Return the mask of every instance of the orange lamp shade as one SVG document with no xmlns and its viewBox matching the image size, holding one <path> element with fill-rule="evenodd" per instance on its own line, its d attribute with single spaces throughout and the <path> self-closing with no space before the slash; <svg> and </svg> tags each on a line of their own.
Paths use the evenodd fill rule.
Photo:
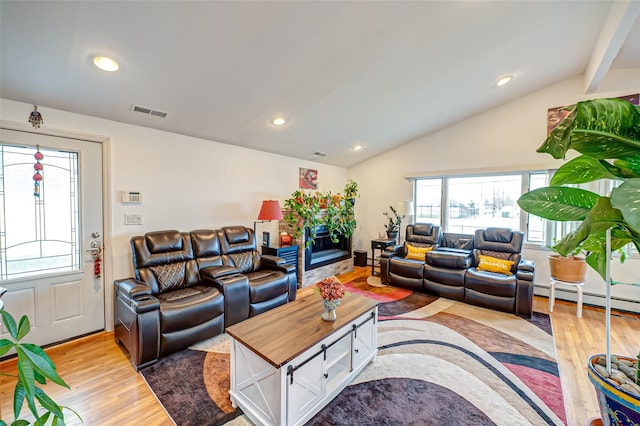
<svg viewBox="0 0 640 426">
<path fill-rule="evenodd" d="M 263 200 L 261 208 L 257 220 L 262 221 L 278 220 L 282 220 L 283 218 L 282 212 L 278 200 Z"/>
</svg>

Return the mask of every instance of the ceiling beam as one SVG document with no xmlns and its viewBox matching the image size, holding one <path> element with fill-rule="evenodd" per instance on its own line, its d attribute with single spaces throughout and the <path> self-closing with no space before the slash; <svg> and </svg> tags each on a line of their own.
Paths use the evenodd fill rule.
<svg viewBox="0 0 640 426">
<path fill-rule="evenodd" d="M 591 58 L 585 72 L 585 93 L 592 93 L 597 90 L 630 32 L 636 21 L 640 16 L 640 0 L 626 0 L 622 1 L 613 1 L 612 5 L 604 25 L 601 31 Z"/>
</svg>

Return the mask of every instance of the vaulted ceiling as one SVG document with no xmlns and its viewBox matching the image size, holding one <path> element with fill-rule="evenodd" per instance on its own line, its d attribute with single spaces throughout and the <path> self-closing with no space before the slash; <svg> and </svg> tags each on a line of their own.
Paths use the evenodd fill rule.
<svg viewBox="0 0 640 426">
<path fill-rule="evenodd" d="M 595 91 L 610 68 L 640 68 L 640 4 L 638 0 L 600 1 L 212 1 L 0 1 L 0 97 L 33 104 L 339 166 L 351 166 L 425 134 L 573 76 L 584 74 L 586 93 Z M 117 59 L 121 69 L 111 73 L 96 68 L 91 61 L 98 54 Z M 165 118 L 134 111 L 134 106 L 167 113 Z M 504 75 L 514 76 L 511 83 L 499 88 L 495 84 Z M 288 120 L 280 127 L 270 123 L 276 115 Z M 358 153 L 351 149 L 356 143 L 364 147 Z"/>
</svg>

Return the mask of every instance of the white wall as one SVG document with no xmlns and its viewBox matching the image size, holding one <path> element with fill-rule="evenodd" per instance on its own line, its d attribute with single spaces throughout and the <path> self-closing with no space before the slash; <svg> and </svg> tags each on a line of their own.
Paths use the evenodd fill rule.
<svg viewBox="0 0 640 426">
<path fill-rule="evenodd" d="M 577 76 L 468 119 L 434 133 L 426 135 L 372 159 L 349 168 L 349 177 L 358 182 L 362 196 L 356 205 L 358 226 L 354 240 L 355 248 L 370 252 L 370 240 L 378 237 L 378 232 L 383 230 L 385 219 L 382 213 L 387 210 L 389 203 L 395 206 L 398 201 L 413 199 L 413 184 L 405 177 L 466 173 L 470 172 L 509 171 L 559 167 L 562 162 L 548 155 L 535 153 L 546 137 L 547 109 L 570 104 L 587 99 L 631 94 L 640 92 L 640 72 L 636 70 L 622 70 L 610 73 L 602 85 L 602 91 L 588 96 L 583 93 L 584 81 L 582 76 Z M 536 284 L 548 288 L 549 273 L 546 257 L 549 251 L 541 249 L 526 249 L 524 257 L 536 260 Z M 627 259 L 624 265 L 614 264 L 613 275 L 617 280 L 627 282 L 640 282 L 640 259 Z M 584 293 L 605 294 L 604 282 L 590 270 Z M 640 301 L 640 287 L 617 286 L 613 288 L 613 296 Z M 640 310 L 640 304 L 617 304 L 618 308 Z M 603 303 L 600 298 L 585 297 L 585 303 Z M 537 293 L 546 294 L 546 289 L 538 288 Z"/>
<path fill-rule="evenodd" d="M 259 212 L 262 199 L 277 199 L 284 208 L 284 201 L 298 186 L 298 168 L 303 167 L 317 169 L 320 190 L 342 191 L 347 178 L 347 169 L 195 138 L 48 108 L 38 105 L 45 121 L 40 131 L 54 130 L 106 136 L 110 147 L 107 160 L 109 167 L 106 173 L 111 189 L 111 238 L 105 239 L 105 250 L 112 253 L 113 265 L 104 264 L 105 269 L 112 267 L 113 274 L 105 273 L 105 277 L 115 279 L 129 277 L 133 274 L 129 241 L 131 236 L 164 229 L 187 231 L 197 229 L 211 229 L 228 225 L 243 225 L 251 227 Z M 9 122 L 25 123 L 34 105 L 0 99 L 0 119 Z M 119 202 L 121 190 L 142 191 L 144 202 L 140 205 L 125 205 Z M 142 213 L 144 225 L 124 226 L 124 213 Z M 268 230 L 277 233 L 277 223 L 258 224 L 257 231 Z M 105 282 L 107 302 L 112 299 L 112 284 Z"/>
</svg>

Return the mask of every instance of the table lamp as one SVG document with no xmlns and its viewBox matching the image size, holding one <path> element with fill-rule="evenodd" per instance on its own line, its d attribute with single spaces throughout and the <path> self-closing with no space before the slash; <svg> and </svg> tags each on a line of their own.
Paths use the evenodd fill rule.
<svg viewBox="0 0 640 426">
<path fill-rule="evenodd" d="M 261 223 L 276 220 L 282 220 L 283 218 L 282 212 L 278 200 L 263 200 L 262 203 L 261 208 L 256 221 L 254 221 L 254 234 L 256 230 L 256 225 L 259 221 Z M 263 238 L 262 245 L 269 246 L 269 239 L 270 235 L 269 232 L 263 232 Z"/>
</svg>

